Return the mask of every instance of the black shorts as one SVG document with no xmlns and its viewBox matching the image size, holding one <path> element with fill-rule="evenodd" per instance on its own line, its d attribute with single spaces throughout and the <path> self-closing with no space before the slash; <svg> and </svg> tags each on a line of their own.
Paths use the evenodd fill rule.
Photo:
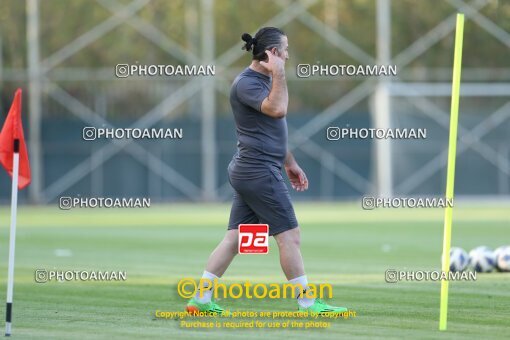
<svg viewBox="0 0 510 340">
<path fill-rule="evenodd" d="M 229 177 L 230 183 L 235 190 L 228 228 L 229 230 L 234 229 L 238 229 L 239 224 L 269 224 L 269 235 L 275 235 L 294 228 L 298 227 L 298 224 L 287 187 L 285 183 L 280 169 L 272 165 L 268 165 L 256 170 L 252 170 L 248 173 L 241 171 L 235 171 L 232 166 L 229 166 Z"/>
</svg>

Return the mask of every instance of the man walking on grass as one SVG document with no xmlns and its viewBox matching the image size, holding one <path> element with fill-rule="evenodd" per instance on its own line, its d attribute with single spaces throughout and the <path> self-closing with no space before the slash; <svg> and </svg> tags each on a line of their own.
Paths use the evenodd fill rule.
<svg viewBox="0 0 510 340">
<path fill-rule="evenodd" d="M 252 53 L 252 63 L 236 77 L 231 88 L 230 101 L 235 118 L 238 142 L 237 150 L 228 168 L 230 184 L 235 189 L 227 234 L 210 256 L 202 278 L 212 282 L 222 276 L 238 252 L 238 224 L 269 224 L 269 235 L 274 236 L 279 249 L 281 267 L 290 284 L 303 288 L 296 292 L 298 310 L 318 313 L 344 313 L 347 308 L 330 306 L 320 299 L 307 297 L 306 292 L 308 283 L 300 250 L 300 231 L 288 190 L 282 176 L 283 166 L 293 188 L 298 191 L 308 190 L 308 181 L 304 172 L 298 165 L 291 152 L 287 150 L 287 139 L 288 135 L 286 118 L 288 102 L 288 93 L 285 75 L 285 63 L 288 58 L 288 38 L 281 30 L 271 27 L 266 27 L 259 30 L 253 38 L 245 32 L 241 37 L 245 44 L 243 49 Z M 207 287 L 188 302 L 187 307 L 188 312 L 214 312 L 221 314 L 224 310 L 212 300 L 212 287 Z"/>
</svg>

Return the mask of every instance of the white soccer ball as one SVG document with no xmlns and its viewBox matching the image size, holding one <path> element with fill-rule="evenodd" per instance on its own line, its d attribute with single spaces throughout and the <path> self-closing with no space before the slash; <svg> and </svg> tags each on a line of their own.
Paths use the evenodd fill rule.
<svg viewBox="0 0 510 340">
<path fill-rule="evenodd" d="M 460 272 L 464 270 L 467 266 L 469 263 L 469 257 L 465 250 L 461 248 L 457 247 L 452 247 L 450 250 L 450 265 L 449 267 L 451 272 Z"/>
<path fill-rule="evenodd" d="M 510 246 L 506 245 L 498 247 L 494 250 L 494 254 L 496 258 L 497 259 L 500 253 L 506 248 L 510 247 Z"/>
<path fill-rule="evenodd" d="M 496 266 L 499 271 L 506 271 L 506 272 L 510 271 L 510 246 L 503 246 L 498 248 L 494 251 L 494 255 L 496 260 Z"/>
<path fill-rule="evenodd" d="M 496 259 L 494 254 L 492 250 L 484 245 L 479 247 L 475 248 L 469 252 L 470 264 L 476 272 L 491 272 L 495 268 L 496 264 Z"/>
</svg>

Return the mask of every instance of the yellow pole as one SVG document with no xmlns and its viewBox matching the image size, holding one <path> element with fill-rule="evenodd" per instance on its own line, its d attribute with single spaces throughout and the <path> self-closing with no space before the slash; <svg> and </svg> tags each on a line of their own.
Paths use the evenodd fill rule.
<svg viewBox="0 0 510 340">
<path fill-rule="evenodd" d="M 449 137 L 448 162 L 447 171 L 446 194 L 446 198 L 453 200 L 454 194 L 455 163 L 456 159 L 456 148 L 460 87 L 461 73 L 462 51 L 463 39 L 464 15 L 458 12 L 456 20 L 455 48 L 454 53 L 451 105 L 450 130 Z M 448 205 L 445 209 L 444 226 L 443 255 L 442 272 L 449 272 L 451 238 L 452 220 L 452 207 Z M 449 280 L 441 280 L 440 315 L 439 330 L 447 330 L 448 293 L 448 288 Z"/>
</svg>

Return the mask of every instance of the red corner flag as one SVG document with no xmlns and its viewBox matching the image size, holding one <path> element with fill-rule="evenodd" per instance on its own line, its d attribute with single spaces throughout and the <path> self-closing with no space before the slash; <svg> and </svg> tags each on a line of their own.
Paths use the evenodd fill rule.
<svg viewBox="0 0 510 340">
<path fill-rule="evenodd" d="M 15 152 L 19 152 L 19 177 L 18 188 L 22 189 L 30 183 L 31 179 L 31 175 L 29 161 L 24 137 L 21 116 L 21 102 L 22 90 L 17 88 L 14 99 L 0 134 L 0 163 L 12 178 L 13 174 L 13 155 Z"/>
</svg>

